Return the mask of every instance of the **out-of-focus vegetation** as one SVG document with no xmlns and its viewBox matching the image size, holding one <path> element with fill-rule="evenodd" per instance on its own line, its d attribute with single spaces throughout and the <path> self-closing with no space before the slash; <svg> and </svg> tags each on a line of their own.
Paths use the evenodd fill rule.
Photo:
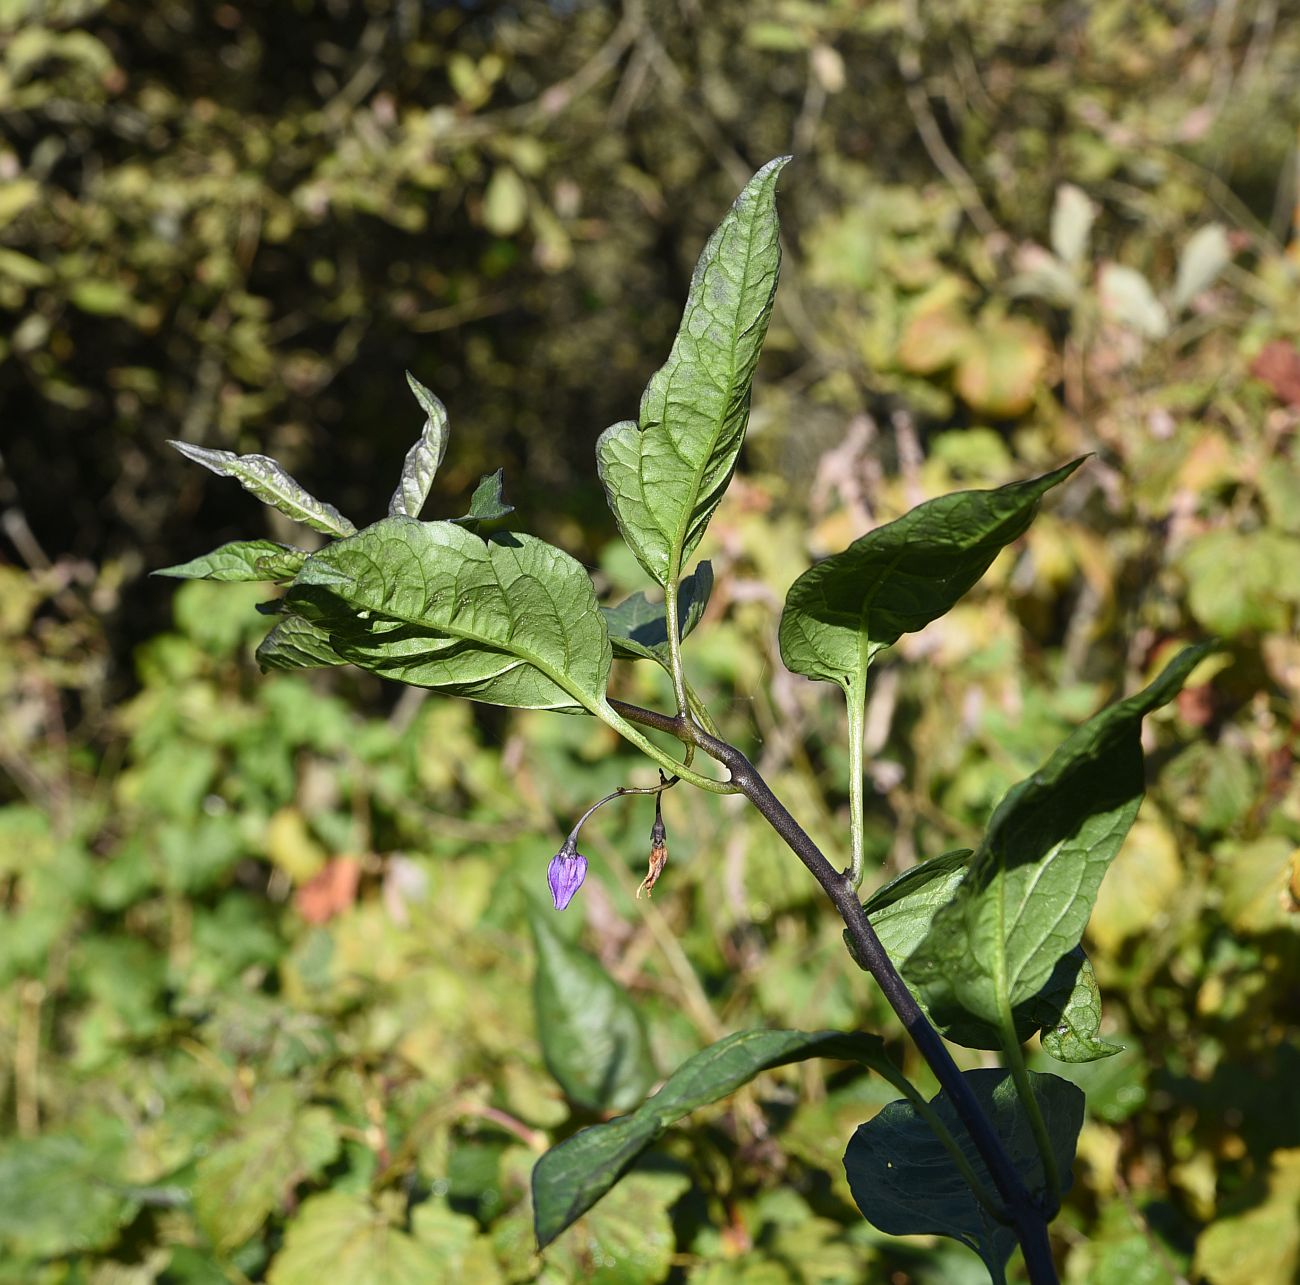
<svg viewBox="0 0 1300 1285">
<path fill-rule="evenodd" d="M 1075 724 L 1196 634 L 1226 638 L 1218 673 L 1152 722 L 1152 793 L 1102 892 L 1087 941 L 1122 1055 L 1076 1071 L 1090 1102 L 1074 1187 L 1054 1234 L 1068 1282 L 1290 1281 L 1300 1262 L 1300 820 L 1295 701 L 1300 692 L 1300 261 L 1293 228 L 1300 24 L 1278 3 L 627 3 L 202 5 L 0 2 L 0 511 L 0 1278 L 17 1281 L 415 1280 L 793 1282 L 980 1279 L 964 1250 L 879 1240 L 854 1211 L 839 1162 L 844 1138 L 894 1093 L 881 1082 L 816 1062 L 775 1074 L 679 1131 L 540 1261 L 533 1254 L 526 1177 L 540 1150 L 592 1117 L 564 1100 L 538 1051 L 527 913 L 560 836 L 582 808 L 636 771 L 602 726 L 398 695 L 354 674 L 260 678 L 250 658 L 259 594 L 237 586 L 148 582 L 142 573 L 279 521 L 160 448 L 163 438 L 276 454 L 314 491 L 376 516 L 418 419 L 400 374 L 408 366 L 449 404 L 459 444 L 434 486 L 447 513 L 503 455 L 518 522 L 583 556 L 611 598 L 642 585 L 630 558 L 605 552 L 613 531 L 591 468 L 595 434 L 628 413 L 669 342 L 701 236 L 758 160 L 794 150 L 783 205 L 790 245 L 744 463 L 705 544 L 719 583 L 687 662 L 737 740 L 834 855 L 846 847 L 843 729 L 831 706 L 779 665 L 774 624 L 785 589 L 809 561 L 944 489 L 1004 483 L 1089 450 L 1097 454 L 975 595 L 880 669 L 868 714 L 872 880 L 976 837 L 993 803 Z M 875 1029 L 926 1083 L 803 872 L 742 806 L 676 790 L 665 799 L 672 858 L 651 902 L 632 897 L 645 865 L 650 806 L 608 809 L 587 829 L 593 876 L 556 930 L 592 951 L 639 1005 L 657 1072 L 740 1025 Z M 621 694 L 663 705 L 658 678 L 629 669 Z"/>
</svg>

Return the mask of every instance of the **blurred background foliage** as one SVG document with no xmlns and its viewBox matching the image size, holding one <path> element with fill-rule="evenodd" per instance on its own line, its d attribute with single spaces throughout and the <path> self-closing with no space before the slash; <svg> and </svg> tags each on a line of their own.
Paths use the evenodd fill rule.
<svg viewBox="0 0 1300 1285">
<path fill-rule="evenodd" d="M 981 1271 L 963 1249 L 878 1238 L 853 1210 L 838 1160 L 846 1140 L 893 1092 L 847 1069 L 813 1064 L 773 1075 L 694 1121 L 540 1260 L 532 1252 L 526 1176 L 537 1153 L 602 1110 L 548 1071 L 532 995 L 536 953 L 526 925 L 560 836 L 586 803 L 643 772 L 599 725 L 419 699 L 350 673 L 260 678 L 252 662 L 258 587 L 150 582 L 144 574 L 239 536 L 285 535 L 276 516 L 162 448 L 166 438 L 271 455 L 358 521 L 377 516 L 420 418 L 400 373 L 407 366 L 448 403 L 454 439 L 429 512 L 454 512 L 480 474 L 502 464 L 519 525 L 561 543 L 590 565 L 607 602 L 642 586 L 604 508 L 591 461 L 596 434 L 628 414 L 668 348 L 701 239 L 757 164 L 793 150 L 781 200 L 789 251 L 742 470 L 708 537 L 719 585 L 687 663 L 724 723 L 834 856 L 845 848 L 844 720 L 775 656 L 775 620 L 785 588 L 810 561 L 945 489 L 998 484 L 1091 451 L 1095 458 L 969 600 L 878 667 L 868 723 L 871 881 L 976 837 L 998 797 L 1069 729 L 1191 637 L 1218 633 L 1230 649 L 1148 729 L 1152 792 L 1099 902 L 1088 937 L 1119 1057 L 1072 1071 L 1088 1091 L 1089 1117 L 1056 1243 L 1068 1282 L 1287 1282 L 1300 1271 L 1300 786 L 1296 774 L 1300 577 L 1300 262 L 1295 223 L 1300 21 L 1278 0 L 989 0 L 560 2 L 0 0 L 0 1182 L 0 1279 L 26 1282 L 417 1281 L 963 1282 Z M 921 1083 L 926 1078 L 799 867 L 739 805 L 677 790 L 664 802 L 673 858 L 652 902 L 632 899 L 646 857 L 649 804 L 606 809 L 588 829 L 593 876 L 551 935 L 594 955 L 637 1010 L 651 1051 L 634 1091 L 725 1031 L 758 1024 L 878 1029 Z M 620 666 L 621 695 L 665 702 L 656 676 Z"/>
</svg>

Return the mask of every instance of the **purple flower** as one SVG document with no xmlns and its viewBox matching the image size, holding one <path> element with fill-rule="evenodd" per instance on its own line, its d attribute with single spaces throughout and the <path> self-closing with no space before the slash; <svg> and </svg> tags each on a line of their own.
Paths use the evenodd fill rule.
<svg viewBox="0 0 1300 1285">
<path fill-rule="evenodd" d="M 568 905 L 582 884 L 587 872 L 588 862 L 569 842 L 551 859 L 548 869 L 548 883 L 556 910 L 564 910 Z"/>
</svg>

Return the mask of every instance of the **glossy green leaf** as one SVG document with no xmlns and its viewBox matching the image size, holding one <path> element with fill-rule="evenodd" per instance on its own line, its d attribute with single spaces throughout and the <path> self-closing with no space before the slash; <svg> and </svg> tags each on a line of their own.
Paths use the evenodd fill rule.
<svg viewBox="0 0 1300 1285">
<path fill-rule="evenodd" d="M 631 998 L 597 960 L 559 935 L 545 916 L 535 912 L 529 916 L 537 951 L 534 997 L 538 1033 L 547 1067 L 573 1103 L 595 1110 L 623 1110 L 640 1100 L 657 1077 L 639 1010 Z"/>
<path fill-rule="evenodd" d="M 192 579 L 206 579 L 226 582 L 291 580 L 308 556 L 305 552 L 273 541 L 260 539 L 231 542 L 186 563 L 155 570 L 152 575 Z"/>
<path fill-rule="evenodd" d="M 730 1094 L 765 1070 L 819 1056 L 874 1065 L 885 1061 L 884 1043 L 872 1034 L 781 1030 L 751 1030 L 732 1034 L 691 1057 L 672 1074 L 660 1090 L 630 1115 L 584 1129 L 547 1152 L 535 1166 L 532 1179 L 535 1225 L 539 1246 L 544 1247 L 609 1191 L 641 1154 L 683 1116 Z"/>
<path fill-rule="evenodd" d="M 861 689 L 863 676 L 873 656 L 907 632 L 915 632 L 947 612 L 983 575 L 1002 548 L 1022 535 L 1030 525 L 1042 496 L 1070 476 L 1082 464 L 1082 458 L 1042 476 L 993 490 L 959 492 L 922 503 L 900 518 L 861 537 L 842 552 L 826 558 L 799 577 L 788 592 L 779 628 L 781 655 L 788 668 L 807 677 Z"/>
<path fill-rule="evenodd" d="M 1143 691 L 1109 706 L 1074 732 L 1037 772 L 1011 789 L 996 809 L 987 832 L 958 885 L 935 913 L 925 936 L 902 965 L 903 975 L 919 993 L 937 1023 L 959 1040 L 969 1036 L 971 1017 L 978 1025 L 999 1028 L 1005 1017 L 1045 988 L 1060 959 L 1078 945 L 1092 909 L 1098 887 L 1134 819 L 1144 788 L 1140 733 L 1142 717 L 1174 698 L 1190 672 L 1215 644 L 1187 648 Z"/>
<path fill-rule="evenodd" d="M 297 614 L 286 614 L 258 646 L 255 656 L 263 672 L 275 669 L 284 670 L 332 667 L 348 663 L 332 648 L 328 633 Z"/>
<path fill-rule="evenodd" d="M 1120 1048 L 1097 1038 L 1101 1018 L 1100 997 L 1094 973 L 1082 950 L 1078 947 L 1062 956 L 1042 989 L 1014 1006 L 1012 1013 L 1018 1038 L 1023 1042 L 1041 1030 L 1044 1050 L 1061 1062 L 1086 1062 L 1118 1052 Z M 964 879 L 974 854 L 969 848 L 951 852 L 913 866 L 875 892 L 863 907 L 894 964 L 905 971 L 911 957 L 925 941 L 940 910 L 951 901 Z M 998 1027 L 969 1014 L 959 1014 L 940 1024 L 946 1037 L 969 1047 L 998 1048 L 1001 1042 Z M 927 1008 L 925 992 L 916 995 L 923 1008 Z"/>
<path fill-rule="evenodd" d="M 392 516 L 418 517 L 427 497 L 433 480 L 446 452 L 449 434 L 447 413 L 443 403 L 408 371 L 406 375 L 409 386 L 426 415 L 420 437 L 407 453 L 403 465 L 399 484 L 390 501 L 388 512 Z"/>
<path fill-rule="evenodd" d="M 854 1132 L 843 1159 L 852 1195 L 864 1217 L 882 1232 L 894 1235 L 938 1234 L 956 1239 L 980 1254 L 995 1281 L 1004 1281 L 1004 1268 L 1017 1243 L 1014 1232 L 984 1209 L 946 1150 L 912 1103 L 904 1099 L 892 1102 Z M 1046 1183 L 1030 1123 L 1008 1071 L 981 1068 L 963 1073 L 1031 1193 L 1041 1196 Z M 1084 1095 L 1076 1086 L 1055 1076 L 1030 1072 L 1030 1081 L 1045 1122 L 1064 1191 L 1069 1188 L 1076 1142 L 1084 1114 Z M 990 1174 L 943 1091 L 930 1104 L 962 1148 L 974 1172 L 989 1192 L 995 1190 Z"/>
<path fill-rule="evenodd" d="M 613 608 L 602 607 L 614 655 L 621 659 L 652 659 L 667 667 L 669 662 L 667 623 L 664 602 L 649 602 L 644 593 L 638 591 Z M 693 574 L 681 580 L 678 591 L 678 620 L 682 640 L 695 628 L 702 616 L 713 588 L 712 563 L 703 560 Z"/>
<path fill-rule="evenodd" d="M 642 397 L 638 421 L 624 421 L 607 428 L 596 445 L 599 474 L 622 535 L 649 575 L 662 586 L 676 580 L 687 558 L 698 543 L 732 476 L 748 420 L 752 380 L 771 312 L 780 264 L 779 227 L 775 204 L 777 179 L 790 157 L 774 159 L 755 174 L 707 242 L 694 271 L 682 321 L 667 362 L 653 375 Z"/>
<path fill-rule="evenodd" d="M 498 469 L 494 473 L 483 476 L 472 495 L 468 513 L 454 520 L 457 524 L 476 530 L 480 525 L 497 521 L 514 512 L 514 507 L 503 500 L 503 469 Z"/>
<path fill-rule="evenodd" d="M 238 1134 L 199 1161 L 193 1185 L 194 1210 L 200 1225 L 219 1251 L 231 1251 L 252 1236 L 298 1182 L 317 1174 L 338 1155 L 339 1133 L 330 1112 L 322 1107 L 302 1107 L 298 1091 L 287 1085 L 277 1085 L 268 1090 L 239 1122 Z"/>
<path fill-rule="evenodd" d="M 593 709 L 603 700 L 612 655 L 607 634 L 587 571 L 570 556 L 533 536 L 509 534 L 484 539 L 452 523 L 389 517 L 350 539 L 337 541 L 309 559 L 287 594 L 288 607 L 314 624 L 341 658 L 382 676 L 490 703 L 526 708 Z"/>
<path fill-rule="evenodd" d="M 334 507 L 312 496 L 272 458 L 258 454 L 239 455 L 229 451 L 202 447 L 179 441 L 169 441 L 170 445 L 188 458 L 202 465 L 218 475 L 232 477 L 254 496 L 295 520 L 328 535 L 342 537 L 354 534 L 357 528 Z"/>
</svg>

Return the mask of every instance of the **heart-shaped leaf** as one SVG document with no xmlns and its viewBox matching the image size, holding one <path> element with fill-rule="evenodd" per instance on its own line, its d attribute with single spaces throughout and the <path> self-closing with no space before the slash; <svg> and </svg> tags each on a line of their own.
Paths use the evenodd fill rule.
<svg viewBox="0 0 1300 1285">
<path fill-rule="evenodd" d="M 532 1182 L 535 1226 L 539 1247 L 545 1247 L 608 1192 L 641 1154 L 687 1113 L 731 1094 L 762 1071 L 815 1057 L 836 1058 L 876 1066 L 888 1066 L 881 1038 L 863 1033 L 844 1034 L 830 1031 L 752 1030 L 732 1034 L 687 1059 L 654 1095 L 630 1115 L 584 1129 L 548 1151 L 535 1165 Z"/>
<path fill-rule="evenodd" d="M 775 205 L 776 180 L 790 157 L 774 159 L 755 174 L 708 241 L 695 268 L 682 321 L 666 364 L 653 376 L 642 397 L 638 421 L 624 421 L 607 428 L 596 445 L 599 474 L 622 535 L 646 571 L 660 586 L 676 582 L 683 564 L 698 543 L 732 476 L 748 420 L 751 384 L 771 312 L 780 263 L 779 228 Z"/>
<path fill-rule="evenodd" d="M 957 1165 L 912 1102 L 905 1099 L 892 1102 L 854 1132 L 843 1159 L 852 1195 L 864 1217 L 880 1231 L 893 1235 L 938 1234 L 956 1239 L 980 1254 L 995 1282 L 1004 1281 L 1004 1268 L 1017 1243 L 1015 1231 L 995 1218 L 978 1200 Z M 962 1073 L 1032 1195 L 1042 1195 L 1046 1183 L 1031 1123 L 1008 1071 L 981 1069 Z M 1083 1121 L 1084 1095 L 1076 1086 L 1053 1075 L 1030 1073 L 1030 1082 L 1045 1124 L 1064 1191 L 1068 1189 L 1077 1138 Z M 991 1176 L 945 1093 L 941 1092 L 929 1103 L 956 1140 L 985 1189 L 992 1189 Z"/>
<path fill-rule="evenodd" d="M 309 620 L 327 638 L 329 647 L 345 660 L 385 677 L 490 703 L 519 707 L 593 711 L 603 703 L 611 658 L 610 644 L 590 579 L 581 564 L 553 546 L 527 535 L 497 535 L 487 541 L 451 522 L 426 523 L 402 517 L 381 520 L 351 539 L 336 541 L 308 560 L 285 598 L 290 611 Z"/>
</svg>

